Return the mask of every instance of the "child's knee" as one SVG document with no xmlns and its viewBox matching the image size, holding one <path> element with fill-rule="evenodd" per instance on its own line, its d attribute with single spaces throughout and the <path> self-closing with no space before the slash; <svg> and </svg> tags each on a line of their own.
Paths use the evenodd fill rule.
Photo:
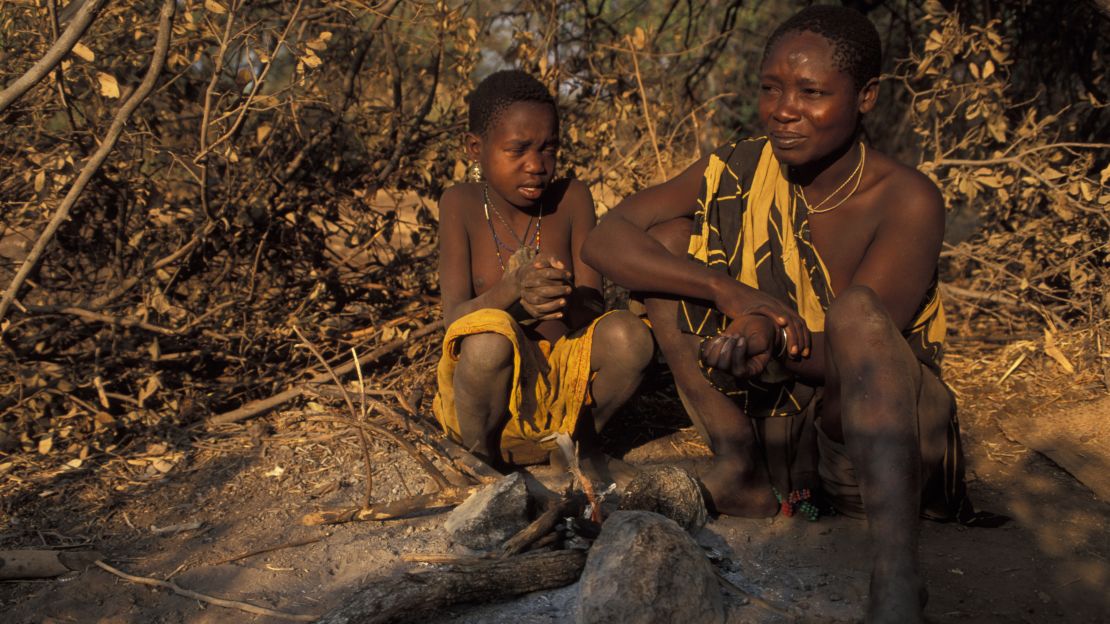
<svg viewBox="0 0 1110 624">
<path fill-rule="evenodd" d="M 459 360 L 459 370 L 464 371 L 478 373 L 485 375 L 503 370 L 512 366 L 514 361 L 514 348 L 512 342 L 504 336 L 494 333 L 480 333 L 467 336 L 461 340 Z"/>
<path fill-rule="evenodd" d="M 640 318 L 625 309 L 611 313 L 601 320 L 594 331 L 593 351 L 603 363 L 613 358 L 618 358 L 627 365 L 642 368 L 647 365 L 653 355 L 654 345 L 651 333 Z"/>
</svg>

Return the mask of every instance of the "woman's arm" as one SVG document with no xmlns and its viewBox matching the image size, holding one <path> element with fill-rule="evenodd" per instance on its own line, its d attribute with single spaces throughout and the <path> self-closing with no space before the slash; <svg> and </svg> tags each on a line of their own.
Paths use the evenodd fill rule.
<svg viewBox="0 0 1110 624">
<path fill-rule="evenodd" d="M 787 330 L 789 352 L 798 355 L 808 355 L 810 336 L 804 322 L 786 303 L 740 283 L 724 272 L 713 270 L 700 263 L 672 254 L 647 232 L 652 226 L 682 217 L 690 217 L 697 212 L 702 178 L 709 159 L 705 156 L 673 179 L 635 194 L 623 201 L 605 216 L 588 238 L 583 248 L 582 256 L 585 261 L 618 284 L 635 291 L 653 292 L 712 301 L 721 312 L 733 320 L 752 313 L 766 316 Z"/>
</svg>

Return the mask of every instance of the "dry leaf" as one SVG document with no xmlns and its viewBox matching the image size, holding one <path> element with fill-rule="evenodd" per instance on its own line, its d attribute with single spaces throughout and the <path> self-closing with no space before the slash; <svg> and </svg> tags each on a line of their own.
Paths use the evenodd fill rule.
<svg viewBox="0 0 1110 624">
<path fill-rule="evenodd" d="M 161 459 L 156 459 L 152 462 L 152 466 L 158 471 L 162 473 L 165 473 L 169 471 L 173 468 L 174 464 L 165 460 Z"/>
<path fill-rule="evenodd" d="M 37 447 L 38 453 L 45 455 L 49 453 L 53 446 L 53 440 L 52 436 L 49 436 L 40 440 Z"/>
<path fill-rule="evenodd" d="M 261 144 L 269 135 L 272 129 L 270 125 L 266 124 L 260 124 L 256 129 L 256 141 Z"/>
<path fill-rule="evenodd" d="M 112 75 L 102 72 L 96 72 L 100 87 L 100 93 L 104 96 L 110 98 L 117 98 L 120 96 L 120 92 L 118 83 Z"/>
<path fill-rule="evenodd" d="M 1074 373 L 1074 367 L 1068 359 L 1055 343 L 1055 338 L 1053 332 L 1047 328 L 1044 330 L 1045 340 L 1044 350 L 1046 354 L 1052 358 L 1069 374 Z"/>
<path fill-rule="evenodd" d="M 306 65 L 311 68 L 315 68 L 321 65 L 322 61 L 320 58 L 310 51 L 301 59 Z"/>
<path fill-rule="evenodd" d="M 275 466 L 274 468 L 264 474 L 264 476 L 270 477 L 274 477 L 276 478 L 282 476 L 285 471 L 281 466 Z"/>
<path fill-rule="evenodd" d="M 641 27 L 636 27 L 631 37 L 631 41 L 633 45 L 636 49 L 642 49 L 645 44 L 646 40 L 646 36 L 644 31 Z"/>
<path fill-rule="evenodd" d="M 227 10 L 225 7 L 215 0 L 205 0 L 204 7 L 209 11 L 216 14 L 225 14 Z"/>
<path fill-rule="evenodd" d="M 278 99 L 271 95 L 259 95 L 254 98 L 254 102 L 257 106 L 264 107 L 272 107 L 276 106 L 280 103 Z"/>
<path fill-rule="evenodd" d="M 94 52 L 82 43 L 79 42 L 75 44 L 72 50 L 74 54 L 85 61 L 90 62 L 94 61 L 95 57 Z"/>
</svg>

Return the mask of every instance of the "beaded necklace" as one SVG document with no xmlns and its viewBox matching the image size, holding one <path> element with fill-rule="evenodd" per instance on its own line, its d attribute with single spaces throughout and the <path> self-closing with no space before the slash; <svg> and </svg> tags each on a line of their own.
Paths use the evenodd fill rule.
<svg viewBox="0 0 1110 624">
<path fill-rule="evenodd" d="M 490 215 L 491 206 L 497 218 L 511 234 L 518 244 L 518 249 L 530 246 L 525 242 L 532 227 L 533 219 L 536 224 L 531 246 L 538 254 L 541 246 L 541 233 L 543 210 L 542 201 L 538 217 L 530 217 L 530 218 L 522 237 L 518 237 L 512 227 L 491 202 L 488 192 L 488 185 L 483 184 L 483 206 L 485 217 L 495 243 L 495 249 L 501 270 L 505 271 L 505 265 L 501 251 L 502 246 L 508 251 L 517 251 L 512 249 L 501 240 L 497 233 Z"/>
<path fill-rule="evenodd" d="M 843 204 L 854 195 L 860 184 L 865 166 L 866 150 L 865 146 L 861 141 L 860 146 L 860 157 L 855 168 L 839 187 L 838 187 L 823 200 L 814 206 L 810 206 L 805 196 L 804 188 L 796 184 L 794 186 L 809 214 L 820 214 L 832 211 Z M 826 208 L 822 208 L 826 203 L 842 190 L 851 182 L 855 177 L 855 183 L 852 188 L 845 197 L 835 204 Z"/>
</svg>

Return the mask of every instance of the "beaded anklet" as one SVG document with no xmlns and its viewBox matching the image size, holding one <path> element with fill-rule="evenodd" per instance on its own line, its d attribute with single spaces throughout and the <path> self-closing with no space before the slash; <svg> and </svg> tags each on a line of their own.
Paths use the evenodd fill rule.
<svg viewBox="0 0 1110 624">
<path fill-rule="evenodd" d="M 797 514 L 803 515 L 808 521 L 813 522 L 817 521 L 823 511 L 818 507 L 811 491 L 807 488 L 792 491 L 784 498 L 777 488 L 772 489 L 780 505 L 780 513 L 786 517 L 792 517 Z"/>
</svg>

